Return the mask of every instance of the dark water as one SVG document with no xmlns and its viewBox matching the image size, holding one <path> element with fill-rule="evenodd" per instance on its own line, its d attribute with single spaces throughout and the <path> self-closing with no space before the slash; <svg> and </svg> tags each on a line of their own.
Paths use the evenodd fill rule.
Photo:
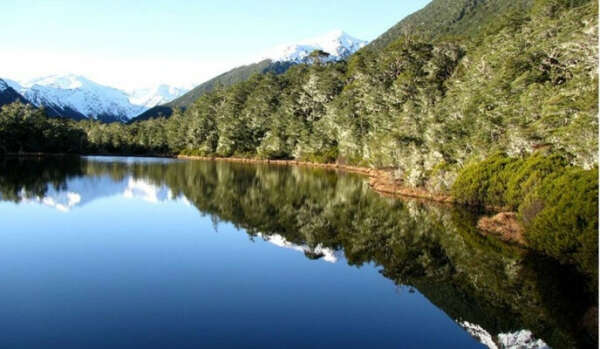
<svg viewBox="0 0 600 349">
<path fill-rule="evenodd" d="M 594 303 L 582 281 L 563 267 L 475 232 L 476 215 L 456 208 L 385 198 L 372 192 L 361 177 L 317 170 L 192 161 L 132 158 L 52 158 L 44 160 L 0 159 L 0 348 L 195 348 L 218 347 L 281 348 L 373 348 L 508 347 L 527 343 L 531 347 L 593 347 L 595 339 L 583 321 Z"/>
</svg>

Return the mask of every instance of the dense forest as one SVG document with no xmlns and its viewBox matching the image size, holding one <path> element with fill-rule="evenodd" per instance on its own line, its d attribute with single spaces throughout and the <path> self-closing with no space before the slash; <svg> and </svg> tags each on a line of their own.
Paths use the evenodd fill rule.
<svg viewBox="0 0 600 349">
<path fill-rule="evenodd" d="M 502 207 L 518 212 L 531 248 L 575 266 L 597 281 L 598 217 L 598 2 L 579 0 L 542 0 L 515 2 L 497 1 L 436 1 L 407 22 L 343 62 L 325 63 L 316 53 L 313 64 L 295 65 L 279 76 L 273 73 L 255 74 L 230 86 L 218 86 L 204 93 L 188 108 L 175 110 L 172 116 L 128 124 L 48 119 L 43 111 L 18 103 L 0 109 L 0 153 L 37 152 L 61 152 L 87 154 L 174 154 L 271 159 L 293 159 L 317 162 L 333 162 L 390 170 L 402 186 L 422 188 L 433 193 L 451 193 L 460 202 L 473 205 Z M 456 20 L 446 21 L 438 36 L 410 25 L 444 12 L 457 15 Z M 451 3 L 465 7 L 447 9 L 435 5 Z"/>
</svg>

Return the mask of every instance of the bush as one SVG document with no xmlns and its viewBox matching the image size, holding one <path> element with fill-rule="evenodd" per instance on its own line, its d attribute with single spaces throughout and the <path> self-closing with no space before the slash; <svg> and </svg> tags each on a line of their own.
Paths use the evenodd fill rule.
<svg viewBox="0 0 600 349">
<path fill-rule="evenodd" d="M 462 170 L 452 189 L 452 193 L 458 202 L 471 205 L 503 207 L 514 210 L 518 209 L 520 218 L 525 227 L 525 237 L 531 248 L 556 259 L 565 264 L 576 265 L 581 271 L 597 281 L 598 265 L 598 169 L 587 170 L 569 165 L 568 157 L 562 153 L 547 154 L 537 153 L 524 159 L 512 159 L 503 154 L 497 154 L 483 161 L 469 165 Z"/>
<path fill-rule="evenodd" d="M 545 155 L 540 153 L 536 153 L 523 161 L 515 172 L 511 174 L 504 197 L 506 205 L 512 209 L 516 209 L 524 200 L 526 195 L 531 192 L 548 176 L 554 174 L 563 173 L 569 165 L 568 157 L 564 154 L 556 153 L 557 154 Z"/>
<path fill-rule="evenodd" d="M 339 151 L 337 147 L 331 147 L 321 151 L 304 155 L 303 158 L 309 162 L 320 163 L 335 163 L 339 156 Z"/>
<path fill-rule="evenodd" d="M 500 153 L 490 157 L 483 161 L 466 166 L 459 174 L 452 188 L 452 194 L 459 203 L 477 206 L 496 206 L 501 207 L 507 205 L 504 196 L 512 173 L 523 162 L 518 159 L 510 158 L 504 154 Z"/>
<path fill-rule="evenodd" d="M 538 188 L 530 194 L 520 208 L 521 214 L 529 212 L 525 233 L 530 246 L 535 249 L 555 258 L 565 264 L 574 264 L 583 272 L 597 280 L 598 268 L 598 168 L 591 170 L 585 170 L 578 168 L 571 168 L 561 173 L 548 176 Z"/>
<path fill-rule="evenodd" d="M 192 149 L 186 148 L 179 153 L 180 155 L 189 156 L 200 156 L 202 157 L 211 155 L 205 151 L 201 149 Z"/>
</svg>

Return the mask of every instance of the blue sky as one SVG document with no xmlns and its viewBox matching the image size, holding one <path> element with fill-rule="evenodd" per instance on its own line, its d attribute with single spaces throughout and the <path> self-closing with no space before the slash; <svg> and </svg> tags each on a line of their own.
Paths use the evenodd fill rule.
<svg viewBox="0 0 600 349">
<path fill-rule="evenodd" d="M 430 0 L 393 1 L 389 0 L 361 0 L 329 1 L 323 0 L 279 1 L 189 1 L 167 0 L 133 1 L 86 1 L 63 0 L 59 1 L 3 0 L 0 4 L 0 11 L 3 15 L 0 24 L 0 31 L 5 34 L 0 43 L 0 66 L 7 70 L 0 76 L 16 79 L 26 79 L 41 75 L 71 73 L 81 74 L 100 82 L 123 88 L 142 87 L 164 82 L 177 85 L 196 84 L 242 63 L 274 46 L 321 35 L 336 29 L 341 29 L 360 39 L 372 40 L 407 15 L 425 6 Z"/>
</svg>

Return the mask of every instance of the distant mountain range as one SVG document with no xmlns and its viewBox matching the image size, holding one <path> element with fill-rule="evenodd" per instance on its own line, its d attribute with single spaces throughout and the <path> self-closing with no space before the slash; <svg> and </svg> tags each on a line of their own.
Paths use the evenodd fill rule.
<svg viewBox="0 0 600 349">
<path fill-rule="evenodd" d="M 355 38 L 341 30 L 336 30 L 322 36 L 293 43 L 281 45 L 269 50 L 258 57 L 256 62 L 235 68 L 201 84 L 180 97 L 168 103 L 151 108 L 131 121 L 140 121 L 163 116 L 170 116 L 174 107 L 184 109 L 204 94 L 219 86 L 225 87 L 246 80 L 255 73 L 267 73 L 282 74 L 295 64 L 308 63 L 307 58 L 314 50 L 320 50 L 330 54 L 326 61 L 336 61 L 345 59 L 368 44 L 369 42 Z"/>
<path fill-rule="evenodd" d="M 125 122 L 155 105 L 167 102 L 183 94 L 186 90 L 174 87 L 163 85 L 153 88 L 125 91 L 96 83 L 84 77 L 72 74 L 66 75 L 55 75 L 19 82 L 12 80 L 4 79 L 4 84 L 11 88 L 11 90 L 21 95 L 21 101 L 25 100 L 38 107 L 44 107 L 49 117 L 64 117 L 79 120 L 88 118 L 108 122 L 120 121 Z"/>
<path fill-rule="evenodd" d="M 367 45 L 366 41 L 357 39 L 340 30 L 335 30 L 323 36 L 278 46 L 258 56 L 257 61 L 231 70 L 201 84 L 188 92 L 186 89 L 165 85 L 149 88 L 126 91 L 94 82 L 82 76 L 72 74 L 47 76 L 27 81 L 17 81 L 4 79 L 0 91 L 0 105 L 16 101 L 29 102 L 37 107 L 44 107 L 49 117 L 63 117 L 77 120 L 92 119 L 107 122 L 126 122 L 144 120 L 161 116 L 170 116 L 174 108 L 185 108 L 205 93 L 219 86 L 228 86 L 247 79 L 255 73 L 267 73 L 282 74 L 294 64 L 308 63 L 307 58 L 314 50 L 320 50 L 329 54 L 325 61 L 336 61 L 345 59 L 352 54 Z"/>
</svg>

